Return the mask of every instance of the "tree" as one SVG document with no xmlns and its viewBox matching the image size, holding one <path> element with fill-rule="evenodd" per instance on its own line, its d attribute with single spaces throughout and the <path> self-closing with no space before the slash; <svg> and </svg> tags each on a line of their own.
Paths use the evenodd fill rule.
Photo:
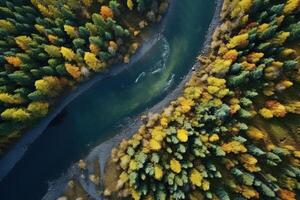
<svg viewBox="0 0 300 200">
<path fill-rule="evenodd" d="M 78 31 L 79 37 L 84 38 L 85 38 L 85 39 L 89 37 L 90 34 L 88 29 L 82 26 L 81 25 L 78 29 Z"/>
<path fill-rule="evenodd" d="M 89 35 L 97 35 L 98 33 L 98 29 L 96 25 L 92 23 L 86 23 L 85 26 L 88 31 L 89 31 Z"/>
<path fill-rule="evenodd" d="M 73 40 L 73 45 L 76 47 L 74 48 L 80 49 L 78 48 L 83 48 L 85 46 L 86 42 L 85 40 L 80 38 L 77 38 Z"/>
<path fill-rule="evenodd" d="M 296 200 L 296 194 L 294 192 L 284 189 L 279 189 L 277 192 L 277 193 L 280 198 L 280 199 L 285 200 Z"/>
<path fill-rule="evenodd" d="M 291 32 L 290 33 L 288 40 L 289 41 L 293 42 L 294 41 L 298 40 L 300 37 L 300 23 L 298 22 L 299 23 L 292 24 L 288 27 L 287 31 Z"/>
<path fill-rule="evenodd" d="M 95 54 L 89 52 L 85 52 L 84 59 L 86 63 L 92 70 L 97 71 L 101 71 L 99 70 L 103 69 L 104 65 L 100 60 L 98 60 Z"/>
<path fill-rule="evenodd" d="M 65 47 L 61 47 L 61 50 L 60 51 L 63 56 L 67 61 L 71 61 L 76 59 L 76 54 L 72 51 L 74 50 Z"/>
<path fill-rule="evenodd" d="M 38 9 L 42 14 L 43 15 L 46 17 L 52 17 L 53 13 L 51 13 L 49 9 L 45 6 L 39 3 L 37 2 L 39 1 L 33 1 L 31 2 L 35 2 L 37 3 L 33 3 Z"/>
<path fill-rule="evenodd" d="M 81 75 L 80 68 L 74 65 L 67 63 L 65 65 L 66 70 L 74 79 L 78 79 L 80 76 Z"/>
<path fill-rule="evenodd" d="M 53 44 L 57 44 L 57 42 L 59 39 L 56 35 L 50 34 L 48 35 L 47 36 L 49 41 Z"/>
<path fill-rule="evenodd" d="M 285 14 L 290 14 L 300 6 L 300 0 L 288 0 L 284 7 L 284 10 L 283 10 Z"/>
<path fill-rule="evenodd" d="M 271 40 L 273 44 L 274 43 L 279 45 L 283 45 L 288 38 L 289 38 L 290 34 L 289 32 L 281 32 L 278 34 Z"/>
<path fill-rule="evenodd" d="M 132 10 L 134 5 L 132 0 L 127 0 L 127 7 L 130 9 L 128 10 Z"/>
<path fill-rule="evenodd" d="M 94 44 L 98 46 L 99 47 L 103 47 L 104 46 L 104 42 L 103 39 L 97 36 L 93 36 L 89 37 L 89 42 L 92 44 Z"/>
<path fill-rule="evenodd" d="M 42 77 L 44 78 L 36 81 L 35 80 L 35 84 L 36 90 L 50 97 L 54 97 L 56 96 L 62 91 L 63 87 L 61 84 L 61 83 L 60 79 L 54 76 L 45 76 L 47 77 Z"/>
<path fill-rule="evenodd" d="M 39 101 L 47 99 L 45 94 L 44 94 L 40 91 L 36 91 L 29 93 L 27 96 L 30 100 L 35 101 Z"/>
<path fill-rule="evenodd" d="M 8 93 L 0 93 L 0 101 L 4 103 L 13 104 L 19 104 L 23 103 L 24 100 L 19 96 L 17 95 L 12 95 Z"/>
<path fill-rule="evenodd" d="M 5 30 L 5 31 L 9 33 L 13 33 L 16 32 L 16 28 L 14 24 L 7 20 L 1 19 L 0 20 L 0 27 Z"/>
<path fill-rule="evenodd" d="M 243 144 L 237 141 L 232 141 L 228 143 L 224 143 L 222 146 L 223 151 L 225 151 L 227 153 L 232 153 L 230 152 L 237 154 L 241 152 L 243 153 L 247 152 L 247 150 Z"/>
<path fill-rule="evenodd" d="M 32 115 L 33 116 L 37 118 L 44 117 L 48 112 L 49 104 L 46 102 L 42 102 L 37 101 L 30 103 L 27 108 L 27 109 Z"/>
<path fill-rule="evenodd" d="M 5 59 L 7 62 L 8 63 L 15 67 L 19 68 L 21 66 L 22 62 L 20 58 L 16 56 L 6 56 Z"/>
<path fill-rule="evenodd" d="M 16 71 L 8 75 L 9 78 L 17 83 L 22 85 L 26 85 L 32 83 L 32 77 L 28 75 L 28 74 L 23 71 L 19 70 L 20 71 Z"/>
<path fill-rule="evenodd" d="M 272 111 L 266 108 L 263 108 L 259 110 L 260 115 L 267 119 L 273 118 L 273 114 Z"/>
<path fill-rule="evenodd" d="M 265 40 L 272 38 L 274 36 L 278 29 L 278 26 L 276 25 L 274 25 L 270 27 L 266 30 L 260 34 L 260 39 Z"/>
<path fill-rule="evenodd" d="M 266 104 L 266 108 L 270 110 L 272 112 L 273 116 L 278 117 L 283 117 L 285 116 L 287 112 L 285 106 L 283 105 L 279 102 L 275 100 L 269 100 L 264 104 Z"/>
<path fill-rule="evenodd" d="M 248 44 L 248 37 L 249 37 L 248 33 L 245 33 L 240 35 L 234 36 L 234 37 L 230 39 L 229 43 L 227 45 L 228 48 L 230 49 L 242 47 Z"/>
<path fill-rule="evenodd" d="M 212 72 L 218 74 L 226 74 L 229 70 L 232 63 L 232 60 L 230 59 L 218 59 L 220 58 L 216 59 L 214 63 L 212 63 Z"/>
<path fill-rule="evenodd" d="M 113 11 L 107 6 L 101 6 L 100 12 L 102 16 L 104 19 L 113 18 Z"/>
<path fill-rule="evenodd" d="M 247 58 L 248 62 L 252 63 L 256 63 L 260 61 L 261 59 L 262 57 L 263 59 L 264 53 L 253 52 L 251 53 L 247 56 Z"/>
<path fill-rule="evenodd" d="M 187 142 L 188 140 L 188 132 L 184 129 L 179 129 L 177 132 L 177 137 L 179 141 L 183 142 Z"/>
<path fill-rule="evenodd" d="M 119 1 L 114 0 L 110 0 L 109 5 L 109 6 L 113 11 L 114 13 L 119 14 L 120 13 L 119 9 L 120 5 L 118 2 Z"/>
<path fill-rule="evenodd" d="M 190 181 L 192 184 L 197 186 L 200 187 L 202 186 L 202 181 L 203 177 L 201 173 L 196 169 L 192 169 L 190 176 Z"/>
<path fill-rule="evenodd" d="M 113 25 L 114 32 L 117 37 L 122 37 L 128 35 L 127 30 L 123 29 L 120 25 L 115 25 L 114 27 Z"/>
<path fill-rule="evenodd" d="M 284 4 L 277 4 L 279 5 L 275 5 L 271 7 L 270 11 L 274 13 L 275 14 L 280 15 L 282 12 L 284 8 Z"/>
<path fill-rule="evenodd" d="M 64 25 L 64 29 L 65 31 L 69 36 L 69 37 L 73 39 L 74 38 L 78 37 L 77 31 L 76 31 L 75 27 L 68 25 Z"/>
<path fill-rule="evenodd" d="M 228 80 L 228 84 L 235 87 L 241 85 L 241 84 L 246 82 L 248 81 L 248 77 L 250 73 L 249 71 L 242 71 L 239 75 L 235 76 L 229 76 Z"/>
<path fill-rule="evenodd" d="M 155 151 L 157 151 L 161 149 L 161 145 L 157 140 L 153 139 L 152 138 L 149 142 L 149 146 L 150 150 Z"/>
<path fill-rule="evenodd" d="M 160 181 L 162 179 L 163 175 L 163 168 L 159 165 L 155 165 L 154 170 L 154 175 L 155 179 Z"/>
<path fill-rule="evenodd" d="M 170 160 L 170 166 L 171 170 L 177 174 L 181 172 L 181 165 L 179 161 L 173 158 L 173 159 Z"/>
<path fill-rule="evenodd" d="M 237 50 L 233 49 L 231 50 L 230 50 L 224 54 L 223 59 L 228 60 L 236 61 L 235 60 L 237 59 L 238 55 L 238 54 Z"/>
<path fill-rule="evenodd" d="M 94 24 L 98 27 L 105 27 L 105 22 L 102 16 L 96 13 L 95 12 L 92 16 L 92 20 Z"/>
<path fill-rule="evenodd" d="M 57 58 L 61 57 L 60 48 L 54 45 L 46 45 L 45 44 L 44 49 L 50 57 Z"/>
<path fill-rule="evenodd" d="M 29 49 L 31 44 L 32 44 L 33 40 L 28 36 L 19 36 L 15 38 L 15 40 L 17 44 L 21 49 L 25 51 Z"/>
<path fill-rule="evenodd" d="M 27 109 L 21 108 L 10 108 L 8 109 L 7 109 L 1 113 L 1 117 L 5 120 L 10 120 L 23 122 L 24 121 L 29 120 L 31 115 L 25 110 Z"/>
<path fill-rule="evenodd" d="M 249 128 L 246 133 L 248 137 L 252 138 L 250 139 L 259 140 L 264 139 L 265 135 L 264 136 L 263 132 L 256 128 L 252 126 L 250 127 Z"/>
</svg>

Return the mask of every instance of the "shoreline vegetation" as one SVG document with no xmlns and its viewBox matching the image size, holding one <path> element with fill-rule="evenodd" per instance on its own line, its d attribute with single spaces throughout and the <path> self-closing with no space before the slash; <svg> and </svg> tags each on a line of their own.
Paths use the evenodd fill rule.
<svg viewBox="0 0 300 200">
<path fill-rule="evenodd" d="M 220 13 L 221 21 L 213 34 L 209 52 L 198 57 L 201 67 L 197 68 L 185 86 L 183 93 L 159 114 L 150 114 L 142 118 L 143 122 L 139 129 L 131 138 L 125 139 L 112 151 L 101 181 L 99 171 L 89 175 L 89 180 L 97 186 L 104 180 L 104 194 L 107 198 L 114 199 L 128 198 L 137 200 L 142 199 L 190 199 L 194 200 L 207 199 L 223 200 L 268 199 L 295 200 L 299 198 L 300 182 L 300 140 L 299 123 L 300 105 L 299 101 L 300 71 L 299 59 L 300 53 L 300 0 L 294 0 L 232 0 L 224 0 L 222 9 Z M 78 168 L 83 174 L 89 167 L 84 160 L 79 160 Z M 68 189 L 73 187 L 74 182 L 70 180 Z"/>
<path fill-rule="evenodd" d="M 14 2 L 1 2 L 0 7 L 1 11 L 0 20 L 1 26 L 0 63 L 2 67 L 1 72 L 0 103 L 1 112 L 0 131 L 0 154 L 5 153 L 10 145 L 20 137 L 24 131 L 35 125 L 37 121 L 44 117 L 52 110 L 56 103 L 67 91 L 71 91 L 80 83 L 90 79 L 92 75 L 106 71 L 109 66 L 119 63 L 130 63 L 130 57 L 137 51 L 144 30 L 149 24 L 160 21 L 162 16 L 168 8 L 168 1 L 163 0 L 147 1 L 110 1 L 102 0 L 97 2 L 92 0 L 75 1 L 35 1 L 27 2 L 14 0 Z M 32 19 L 25 22 L 21 17 Z"/>
</svg>

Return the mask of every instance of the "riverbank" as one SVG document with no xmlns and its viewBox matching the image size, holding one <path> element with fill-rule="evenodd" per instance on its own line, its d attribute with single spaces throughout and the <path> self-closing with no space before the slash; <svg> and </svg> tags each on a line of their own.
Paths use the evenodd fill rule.
<svg viewBox="0 0 300 200">
<path fill-rule="evenodd" d="M 141 116 L 149 112 L 155 113 L 159 112 L 167 105 L 174 100 L 181 94 L 184 87 L 186 83 L 190 78 L 195 68 L 199 66 L 199 63 L 196 63 L 190 70 L 188 74 L 184 78 L 181 82 L 179 86 L 162 101 L 151 108 L 147 110 L 140 115 L 133 119 L 128 120 L 120 129 L 122 130 L 120 134 L 100 145 L 93 150 L 85 160 L 87 164 L 88 163 L 94 163 L 95 160 L 99 160 L 100 164 L 101 172 L 102 175 L 104 173 L 105 163 L 107 159 L 110 154 L 112 148 L 116 146 L 121 140 L 125 138 L 129 138 L 139 127 L 142 123 Z M 52 187 L 49 188 L 49 193 L 43 199 L 55 199 L 61 195 L 69 180 L 73 178 L 77 180 L 82 184 L 84 189 L 89 192 L 89 194 L 93 196 L 91 197 L 97 199 L 101 199 L 101 197 L 97 191 L 97 187 L 93 184 L 91 182 L 87 177 L 84 179 L 81 178 L 81 173 L 76 164 L 69 171 L 66 176 L 62 177 L 54 183 Z M 215 13 L 211 24 L 209 30 L 206 35 L 206 39 L 204 45 L 204 47 L 200 53 L 208 53 L 212 34 L 215 28 L 219 23 L 219 15 L 222 5 L 222 1 L 218 1 L 216 4 Z M 94 174 L 94 170 L 91 166 L 94 164 L 88 164 L 87 170 L 90 170 L 84 174 Z M 172 10 L 172 4 L 170 9 Z"/>
</svg>

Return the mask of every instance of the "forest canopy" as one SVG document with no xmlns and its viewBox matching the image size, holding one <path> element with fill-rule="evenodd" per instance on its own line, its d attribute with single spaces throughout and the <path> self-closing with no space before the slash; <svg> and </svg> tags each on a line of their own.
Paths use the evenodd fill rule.
<svg viewBox="0 0 300 200">
<path fill-rule="evenodd" d="M 140 128 L 128 139 L 124 139 L 117 147 L 112 150 L 110 159 L 107 163 L 107 170 L 111 172 L 111 167 L 115 167 L 115 172 L 118 176 L 113 187 L 107 180 L 105 194 L 114 198 L 149 199 L 187 199 L 196 200 L 207 199 L 222 200 L 269 199 L 294 200 L 299 199 L 300 183 L 300 139 L 299 135 L 300 113 L 300 100 L 299 96 L 300 80 L 300 0 L 225 0 L 220 14 L 221 20 L 212 37 L 209 54 L 198 56 L 199 66 L 186 85 L 181 96 L 173 102 L 159 114 L 149 113 L 148 117 Z"/>
</svg>

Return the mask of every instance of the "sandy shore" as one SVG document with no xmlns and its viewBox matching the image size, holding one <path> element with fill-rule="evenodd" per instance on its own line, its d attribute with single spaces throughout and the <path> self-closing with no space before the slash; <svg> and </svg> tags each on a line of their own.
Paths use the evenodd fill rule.
<svg viewBox="0 0 300 200">
<path fill-rule="evenodd" d="M 195 70 L 201 66 L 197 61 L 191 68 L 189 72 L 183 79 L 177 87 L 161 101 L 154 106 L 146 110 L 139 115 L 127 121 L 120 129 L 120 133 L 116 135 L 112 138 L 95 147 L 85 159 L 88 166 L 85 174 L 93 174 L 94 170 L 91 166 L 95 161 L 99 162 L 100 168 L 100 173 L 104 175 L 104 170 L 112 148 L 117 146 L 123 139 L 131 137 L 138 129 L 142 125 L 141 116 L 142 116 L 150 112 L 155 113 L 159 113 L 172 101 L 178 98 L 182 93 L 184 87 L 192 75 Z M 81 176 L 81 172 L 75 163 L 68 171 L 65 176 L 63 176 L 59 179 L 53 183 L 48 192 L 43 199 L 46 200 L 54 199 L 62 195 L 67 184 L 70 179 L 74 179 L 81 183 L 82 186 L 92 199 L 96 199 L 99 200 L 103 199 L 99 194 L 95 185 L 90 182 L 87 178 L 83 179 Z M 202 50 L 199 54 L 206 54 L 209 50 L 210 45 L 211 41 L 211 37 L 215 28 L 219 25 L 220 21 L 220 13 L 223 2 L 223 0 L 216 0 L 216 9 L 211 23 L 208 31 L 206 37 Z M 171 6 L 169 12 L 173 12 L 171 3 Z"/>
</svg>

